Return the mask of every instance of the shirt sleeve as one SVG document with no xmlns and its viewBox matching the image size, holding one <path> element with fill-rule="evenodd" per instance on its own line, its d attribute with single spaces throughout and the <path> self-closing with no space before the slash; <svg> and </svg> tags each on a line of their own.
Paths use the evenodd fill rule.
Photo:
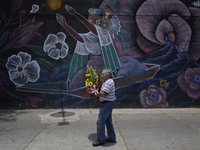
<svg viewBox="0 0 200 150">
<path fill-rule="evenodd" d="M 108 94 L 109 93 L 110 93 L 111 88 L 109 84 L 106 82 L 102 85 L 101 91 L 102 91 Z"/>
</svg>

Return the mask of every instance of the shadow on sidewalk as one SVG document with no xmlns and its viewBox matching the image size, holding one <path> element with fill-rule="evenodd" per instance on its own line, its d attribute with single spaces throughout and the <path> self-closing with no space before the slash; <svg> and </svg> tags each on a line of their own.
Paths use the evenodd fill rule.
<svg viewBox="0 0 200 150">
<path fill-rule="evenodd" d="M 92 142 L 91 144 L 96 141 L 97 141 L 97 133 L 90 133 L 92 134 L 88 135 L 88 139 Z M 118 142 L 115 143 L 107 142 L 103 145 L 101 146 L 104 147 L 110 147 L 116 144 Z M 106 138 L 107 138 L 107 137 L 106 136 Z"/>
<path fill-rule="evenodd" d="M 9 122 L 16 122 L 18 119 L 18 117 L 16 116 L 27 113 L 29 111 L 25 112 L 23 111 L 9 110 L 0 110 L 0 123 Z"/>
</svg>

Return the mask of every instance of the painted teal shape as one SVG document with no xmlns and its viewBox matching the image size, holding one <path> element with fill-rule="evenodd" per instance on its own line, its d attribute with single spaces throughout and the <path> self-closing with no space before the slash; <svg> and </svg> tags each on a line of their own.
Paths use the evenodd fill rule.
<svg viewBox="0 0 200 150">
<path fill-rule="evenodd" d="M 131 41 L 131 37 L 129 29 L 123 26 L 122 25 L 120 29 L 124 30 L 124 32 L 125 30 L 128 35 Z"/>
<path fill-rule="evenodd" d="M 71 63 L 70 70 L 68 76 L 68 81 L 72 81 L 71 80 L 73 77 L 79 70 L 85 66 L 88 61 L 88 55 L 80 55 L 76 53 L 74 53 Z"/>
<path fill-rule="evenodd" d="M 115 34 L 114 33 L 115 37 L 117 37 L 120 42 L 122 49 L 123 54 L 124 52 L 124 48 L 123 41 L 121 37 Z"/>
<path fill-rule="evenodd" d="M 106 46 L 102 46 L 102 52 L 104 60 L 105 66 L 106 68 L 110 68 L 112 71 L 115 77 L 119 68 L 120 69 L 121 67 L 118 56 L 114 47 L 113 43 L 110 43 L 110 44 Z"/>
<path fill-rule="evenodd" d="M 119 32 L 119 35 L 123 37 L 126 47 L 127 47 L 127 39 L 125 35 L 121 32 Z"/>
</svg>

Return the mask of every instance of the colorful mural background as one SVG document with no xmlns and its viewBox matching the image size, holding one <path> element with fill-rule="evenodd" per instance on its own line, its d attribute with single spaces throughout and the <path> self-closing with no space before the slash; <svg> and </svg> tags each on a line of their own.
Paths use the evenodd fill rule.
<svg viewBox="0 0 200 150">
<path fill-rule="evenodd" d="M 95 108 L 100 106 L 99 100 L 94 101 L 88 97 L 84 97 L 81 93 L 75 90 L 84 87 L 86 66 L 89 65 L 100 71 L 106 66 L 112 68 L 116 86 L 117 108 L 146 108 L 187 107 L 200 107 L 200 57 L 199 40 L 200 5 L 199 1 L 180 0 L 102 0 L 91 1 L 69 0 L 11 0 L 7 1 L 3 0 L 0 3 L 0 108 L 57 108 L 63 106 L 67 108 Z M 102 50 L 98 51 L 95 45 L 95 40 L 98 46 L 99 40 Z M 110 40 L 106 45 L 101 43 L 105 37 Z M 114 60 L 115 67 L 109 66 L 110 60 Z M 87 35 L 91 33 L 96 39 L 92 40 Z M 92 23 L 100 25 L 95 28 Z M 120 65 L 117 67 L 118 60 Z M 107 53 L 110 49 L 110 55 Z M 76 16 L 75 12 L 80 15 Z"/>
</svg>

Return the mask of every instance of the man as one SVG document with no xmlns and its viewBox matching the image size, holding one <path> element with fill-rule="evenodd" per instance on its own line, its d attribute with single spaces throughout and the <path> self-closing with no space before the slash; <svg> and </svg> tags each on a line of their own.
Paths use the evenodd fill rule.
<svg viewBox="0 0 200 150">
<path fill-rule="evenodd" d="M 99 146 L 105 144 L 105 142 L 111 142 L 115 143 L 116 141 L 116 137 L 112 121 L 112 111 L 115 104 L 115 98 L 116 100 L 115 93 L 115 87 L 114 82 L 112 78 L 112 73 L 111 69 L 106 69 L 108 68 L 104 69 L 101 76 L 104 82 L 99 93 L 95 93 L 97 94 L 95 95 L 100 97 L 101 106 L 99 111 L 99 115 L 97 121 L 97 130 L 98 140 L 92 144 L 94 145 L 92 146 Z M 109 138 L 105 139 L 105 124 L 107 128 L 107 133 L 108 137 Z"/>
</svg>

